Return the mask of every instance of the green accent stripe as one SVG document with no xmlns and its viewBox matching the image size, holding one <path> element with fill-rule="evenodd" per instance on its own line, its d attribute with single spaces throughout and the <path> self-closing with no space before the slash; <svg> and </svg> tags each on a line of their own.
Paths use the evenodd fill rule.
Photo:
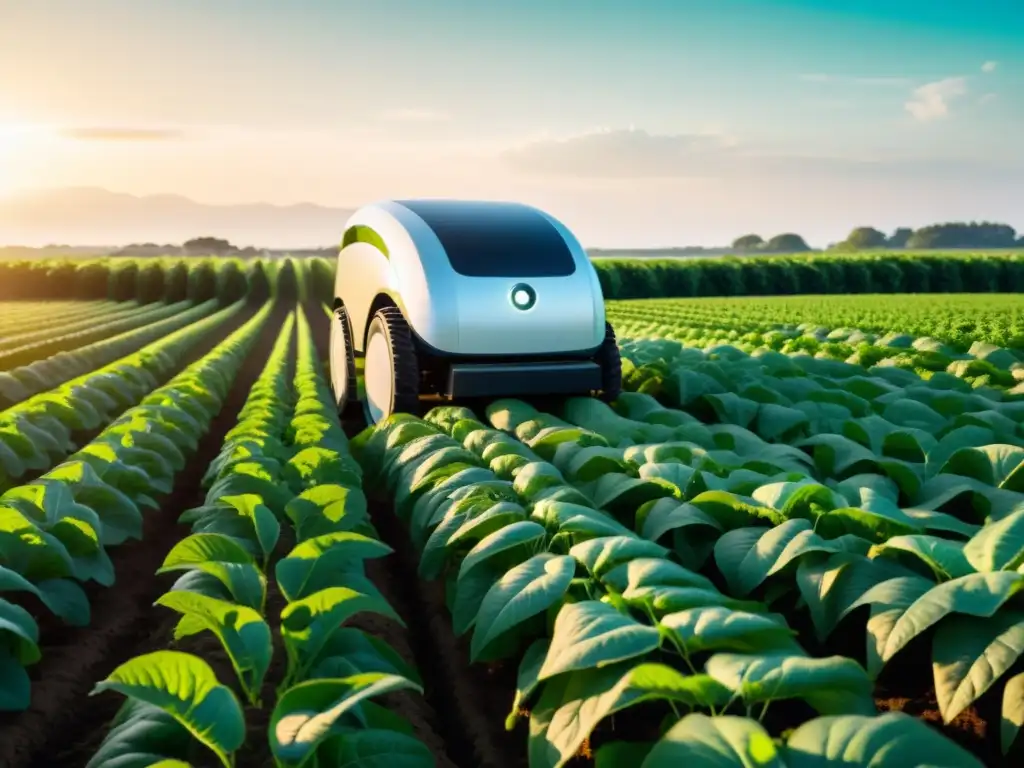
<svg viewBox="0 0 1024 768">
<path fill-rule="evenodd" d="M 344 234 L 341 248 L 343 248 L 353 243 L 359 242 L 371 245 L 378 249 L 386 258 L 390 258 L 388 249 L 380 235 L 370 227 L 363 225 L 354 225 L 347 230 Z"/>
</svg>

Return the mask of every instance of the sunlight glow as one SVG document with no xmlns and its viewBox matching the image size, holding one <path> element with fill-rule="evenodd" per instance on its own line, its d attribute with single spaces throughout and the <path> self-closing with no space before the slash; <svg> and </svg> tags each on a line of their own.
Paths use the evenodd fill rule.
<svg viewBox="0 0 1024 768">
<path fill-rule="evenodd" d="M 41 141 L 46 131 L 44 127 L 22 123 L 0 121 L 0 197 L 6 197 L 30 183 L 30 179 L 26 177 L 31 166 L 35 164 L 41 147 Z"/>
</svg>

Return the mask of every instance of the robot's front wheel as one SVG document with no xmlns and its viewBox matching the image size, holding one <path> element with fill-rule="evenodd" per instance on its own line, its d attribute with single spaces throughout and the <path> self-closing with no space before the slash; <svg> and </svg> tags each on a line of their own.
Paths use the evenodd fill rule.
<svg viewBox="0 0 1024 768">
<path fill-rule="evenodd" d="M 363 402 L 364 413 L 368 424 L 372 425 L 384 420 L 394 413 L 416 413 L 419 405 L 419 372 L 416 354 L 409 328 L 399 308 L 387 307 L 379 310 L 374 314 L 369 325 L 364 359 L 365 365 L 364 372 L 365 394 Z"/>
<path fill-rule="evenodd" d="M 330 370 L 332 390 L 339 415 L 344 413 L 357 382 L 351 326 L 347 311 L 344 307 L 339 307 L 333 314 L 330 333 Z"/>
</svg>

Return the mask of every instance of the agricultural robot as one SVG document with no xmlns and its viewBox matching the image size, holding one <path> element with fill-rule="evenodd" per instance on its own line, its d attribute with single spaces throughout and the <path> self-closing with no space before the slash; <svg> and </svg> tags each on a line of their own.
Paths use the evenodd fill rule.
<svg viewBox="0 0 1024 768">
<path fill-rule="evenodd" d="M 338 258 L 330 341 L 331 382 L 339 413 L 356 404 L 357 358 L 363 361 L 364 390 L 362 409 L 368 424 L 375 424 L 397 412 L 418 413 L 421 397 L 441 400 L 549 395 L 590 395 L 613 401 L 621 388 L 621 364 L 613 328 L 606 321 L 602 291 L 596 271 L 577 239 L 558 220 L 532 207 L 511 203 L 440 200 L 380 201 L 357 210 L 347 223 Z"/>
</svg>

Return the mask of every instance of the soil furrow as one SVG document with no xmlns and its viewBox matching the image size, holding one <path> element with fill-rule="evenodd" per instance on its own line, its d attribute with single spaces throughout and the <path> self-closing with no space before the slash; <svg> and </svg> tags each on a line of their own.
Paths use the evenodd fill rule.
<svg viewBox="0 0 1024 768">
<path fill-rule="evenodd" d="M 390 501 L 371 495 L 371 518 L 382 540 L 395 550 L 394 556 L 367 563 L 367 573 L 409 627 L 405 635 L 412 641 L 411 651 L 424 682 L 425 697 L 438 717 L 438 726 L 453 760 L 464 768 L 523 768 L 527 765 L 523 748 L 526 742 L 524 720 L 511 733 L 504 730 L 504 722 L 514 697 L 516 668 L 514 664 L 486 666 L 469 664 L 468 642 L 454 636 L 441 582 L 424 582 L 417 573 L 416 556 L 408 535 L 394 515 Z"/>
</svg>

